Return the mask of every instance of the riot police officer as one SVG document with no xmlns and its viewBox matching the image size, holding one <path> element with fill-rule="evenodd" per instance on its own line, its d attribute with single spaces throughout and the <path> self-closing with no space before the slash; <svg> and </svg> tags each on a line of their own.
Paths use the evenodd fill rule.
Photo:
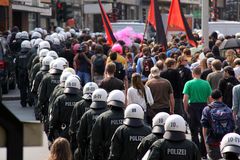
<svg viewBox="0 0 240 160">
<path fill-rule="evenodd" d="M 195 143 L 194 143 L 186 138 L 185 134 L 186 128 L 186 122 L 181 116 L 174 114 L 168 117 L 164 126 L 165 132 L 163 136 L 163 139 L 158 140 L 155 142 L 153 144 L 150 148 L 150 152 L 148 158 L 148 160 L 176 160 L 174 159 L 181 160 L 199 160 L 201 159 L 199 150 Z"/>
<path fill-rule="evenodd" d="M 141 106 L 137 104 L 131 104 L 126 107 L 126 109 L 124 113 L 124 120 L 123 125 L 117 128 L 112 138 L 111 143 L 110 151 L 109 160 L 116 160 L 114 159 L 123 160 L 127 159 L 130 160 L 136 160 L 137 158 L 137 147 L 142 140 L 145 136 L 151 133 L 151 131 L 149 127 L 144 123 L 144 112 Z"/>
<path fill-rule="evenodd" d="M 50 115 L 50 113 L 52 109 L 53 104 L 56 98 L 64 93 L 65 86 L 65 82 L 69 76 L 74 75 L 70 72 L 62 72 L 61 76 L 60 77 L 60 84 L 57 85 L 54 89 L 51 95 L 49 101 L 49 105 L 48 112 Z"/>
<path fill-rule="evenodd" d="M 107 111 L 103 113 L 97 118 L 96 122 L 93 127 L 90 142 L 90 151 L 93 155 L 93 159 L 96 160 L 105 160 L 108 158 L 110 150 L 109 150 L 111 143 L 111 139 L 115 131 L 119 126 L 123 124 L 124 117 L 125 97 L 124 93 L 122 91 L 118 90 L 112 90 L 114 91 L 110 92 L 107 100 L 107 104 L 110 109 Z"/>
<path fill-rule="evenodd" d="M 48 129 L 48 113 L 49 99 L 54 89 L 60 82 L 60 76 L 65 67 L 65 62 L 64 62 L 61 60 L 55 59 L 52 65 L 52 67 L 49 71 L 49 74 L 46 74 L 43 78 L 39 86 L 39 90 L 38 105 L 40 108 L 42 116 L 40 117 L 43 117 L 44 127 L 45 132 L 47 133 Z"/>
<path fill-rule="evenodd" d="M 69 77 L 68 77 L 65 83 L 65 85 L 64 94 L 58 97 L 55 101 L 53 105 L 52 112 L 50 113 L 49 120 L 49 131 L 48 140 L 52 142 L 53 142 L 53 140 L 59 137 L 63 137 L 69 140 L 70 142 L 69 131 L 70 117 L 75 103 L 81 100 L 80 87 L 81 89 L 80 82 L 76 77 L 72 76 L 71 76 Z"/>
<path fill-rule="evenodd" d="M 99 115 L 107 110 L 107 102 L 106 104 L 107 98 L 107 92 L 103 89 L 97 89 L 93 92 L 92 97 L 92 104 L 90 105 L 90 109 L 86 112 L 83 115 L 80 121 L 80 124 L 77 132 L 77 136 L 78 148 L 81 153 L 81 158 L 87 160 L 93 159 L 92 158 L 92 156 L 90 154 L 89 144 L 90 142 L 90 137 L 92 129 L 93 126 L 96 120 Z"/>
<path fill-rule="evenodd" d="M 32 95 L 32 98 L 34 98 L 34 102 L 35 106 L 34 108 L 35 116 L 37 120 L 40 120 L 39 109 L 39 107 L 37 105 L 37 94 L 40 83 L 42 81 L 43 77 L 43 76 L 47 74 L 49 70 L 49 66 L 51 62 L 52 60 L 53 62 L 53 58 L 49 56 L 48 56 L 44 58 L 43 57 L 42 63 L 42 67 L 41 67 L 39 72 L 37 73 L 35 78 L 34 79 L 31 91 Z"/>
<path fill-rule="evenodd" d="M 38 72 L 38 70 L 39 72 L 42 65 L 42 62 L 43 58 L 47 56 L 47 52 L 50 50 L 46 49 L 42 49 L 39 53 L 39 62 L 34 65 L 30 72 L 30 83 L 33 84 L 33 81 L 35 77 Z"/>
<path fill-rule="evenodd" d="M 222 155 L 225 160 L 239 160 L 240 150 L 240 135 L 236 133 L 229 133 L 225 135 L 222 140 L 220 146 L 220 150 Z"/>
<path fill-rule="evenodd" d="M 71 117 L 70 124 L 70 128 L 71 144 L 73 150 L 75 150 L 77 148 L 76 137 L 76 133 L 79 126 L 79 124 L 83 114 L 90 109 L 90 106 L 92 102 L 92 94 L 98 87 L 96 83 L 92 82 L 89 82 L 84 86 L 83 91 L 83 95 L 82 100 L 76 103 L 73 110 Z"/>
<path fill-rule="evenodd" d="M 18 87 L 20 90 L 20 97 L 21 101 L 20 102 L 22 106 L 22 107 L 26 107 L 27 103 L 28 94 L 29 88 L 29 84 L 28 73 L 27 66 L 30 56 L 29 52 L 31 48 L 31 45 L 29 41 L 28 40 L 24 40 L 21 44 L 21 49 L 16 58 L 16 69 L 17 81 Z"/>
<path fill-rule="evenodd" d="M 164 131 L 165 133 L 164 127 L 166 120 L 169 116 L 169 114 L 165 112 L 161 112 L 157 114 L 156 114 L 152 120 L 152 133 L 147 136 L 144 138 L 142 140 L 138 147 L 138 159 L 142 159 L 145 154 L 154 142 L 159 139 L 162 139 L 163 137 Z"/>
</svg>

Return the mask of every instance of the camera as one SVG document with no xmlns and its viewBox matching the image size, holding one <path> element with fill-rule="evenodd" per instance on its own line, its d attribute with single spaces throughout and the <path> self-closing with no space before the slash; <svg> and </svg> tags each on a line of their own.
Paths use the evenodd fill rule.
<svg viewBox="0 0 240 160">
<path fill-rule="evenodd" d="M 86 51 L 86 49 L 85 45 L 80 45 L 79 50 L 78 48 L 78 52 L 80 52 L 81 53 Z"/>
</svg>

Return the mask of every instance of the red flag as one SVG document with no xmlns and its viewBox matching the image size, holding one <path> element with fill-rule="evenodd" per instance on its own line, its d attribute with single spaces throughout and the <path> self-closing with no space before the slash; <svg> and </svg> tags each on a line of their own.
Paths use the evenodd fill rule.
<svg viewBox="0 0 240 160">
<path fill-rule="evenodd" d="M 195 47 L 197 46 L 197 42 L 195 40 L 191 30 L 184 15 L 180 6 L 180 1 L 178 0 L 172 0 L 168 17 L 168 23 L 167 32 L 170 28 L 174 27 L 178 29 L 179 30 L 185 31 L 186 33 L 189 44 L 190 44 Z"/>
<path fill-rule="evenodd" d="M 101 0 L 98 0 L 99 6 L 100 7 L 102 20 L 104 27 L 107 37 L 108 44 L 110 44 L 112 46 L 116 41 L 116 39 L 112 31 L 112 27 L 108 17 L 102 5 Z"/>
<path fill-rule="evenodd" d="M 155 30 L 156 32 L 156 43 L 162 44 L 165 49 L 167 49 L 167 41 L 165 32 L 163 23 L 161 14 L 159 9 L 159 5 L 157 1 L 158 0 L 151 0 L 149 9 L 147 23 L 151 24 Z"/>
</svg>

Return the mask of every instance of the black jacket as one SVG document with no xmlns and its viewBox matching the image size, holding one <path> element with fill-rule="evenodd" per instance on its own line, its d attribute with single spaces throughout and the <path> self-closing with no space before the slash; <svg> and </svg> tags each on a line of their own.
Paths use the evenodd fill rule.
<svg viewBox="0 0 240 160">
<path fill-rule="evenodd" d="M 153 144 L 150 149 L 151 150 L 149 155 L 148 160 L 201 160 L 200 153 L 200 152 L 197 146 L 191 141 L 186 139 L 187 140 L 177 141 L 171 141 L 163 139 L 159 139 L 161 140 L 158 140 L 154 143 Z"/>
<path fill-rule="evenodd" d="M 88 160 L 92 159 L 92 155 L 90 155 L 90 148 L 89 148 L 91 132 L 92 132 L 92 128 L 95 123 L 97 118 L 99 115 L 107 110 L 107 108 L 102 108 L 98 109 L 91 109 L 84 113 L 81 119 L 79 127 L 77 133 L 77 141 L 79 145 L 78 144 L 83 159 Z"/>
<path fill-rule="evenodd" d="M 154 142 L 158 140 L 159 139 L 163 138 L 163 134 L 156 134 L 152 133 L 150 134 L 144 138 L 142 140 L 137 149 L 138 153 L 137 159 L 140 160 L 142 159 L 145 154 Z"/>
<path fill-rule="evenodd" d="M 136 160 L 137 158 L 137 148 L 139 144 L 145 136 L 151 133 L 151 129 L 147 126 L 143 124 L 142 126 L 134 127 L 128 126 L 124 124 L 117 128 L 117 129 L 112 138 L 111 143 L 110 151 L 109 160 Z"/>
<path fill-rule="evenodd" d="M 90 142 L 90 150 L 93 155 L 93 159 L 96 160 L 106 160 L 108 157 L 110 151 L 109 150 L 111 143 L 111 139 L 115 131 L 119 126 L 123 124 L 124 114 L 124 110 L 123 108 L 113 107 L 111 109 L 103 113 L 97 118 L 96 122 L 93 127 Z"/>
<path fill-rule="evenodd" d="M 68 132 L 69 131 L 70 117 L 72 113 L 73 108 L 76 102 L 80 101 L 82 97 L 77 94 L 63 94 L 56 99 L 53 105 L 53 109 L 51 113 L 50 112 L 49 123 L 49 140 L 54 139 L 55 139 L 60 136 L 66 138 L 70 141 L 70 138 Z"/>
</svg>

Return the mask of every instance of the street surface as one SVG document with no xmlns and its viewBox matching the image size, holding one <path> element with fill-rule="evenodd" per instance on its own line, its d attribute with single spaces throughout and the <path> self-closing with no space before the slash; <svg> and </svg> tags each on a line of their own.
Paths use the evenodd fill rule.
<svg viewBox="0 0 240 160">
<path fill-rule="evenodd" d="M 19 92 L 16 88 L 16 90 L 10 90 L 8 95 L 3 95 L 3 104 L 11 111 L 21 120 L 26 121 L 35 121 L 33 109 L 34 108 L 30 107 L 22 108 L 20 104 L 19 98 Z M 49 151 L 48 150 L 47 139 L 44 133 L 43 134 L 43 146 L 35 147 L 24 147 L 24 156 L 23 160 L 47 160 L 48 158 Z M 0 148 L 0 160 L 6 160 L 6 148 Z"/>
</svg>

